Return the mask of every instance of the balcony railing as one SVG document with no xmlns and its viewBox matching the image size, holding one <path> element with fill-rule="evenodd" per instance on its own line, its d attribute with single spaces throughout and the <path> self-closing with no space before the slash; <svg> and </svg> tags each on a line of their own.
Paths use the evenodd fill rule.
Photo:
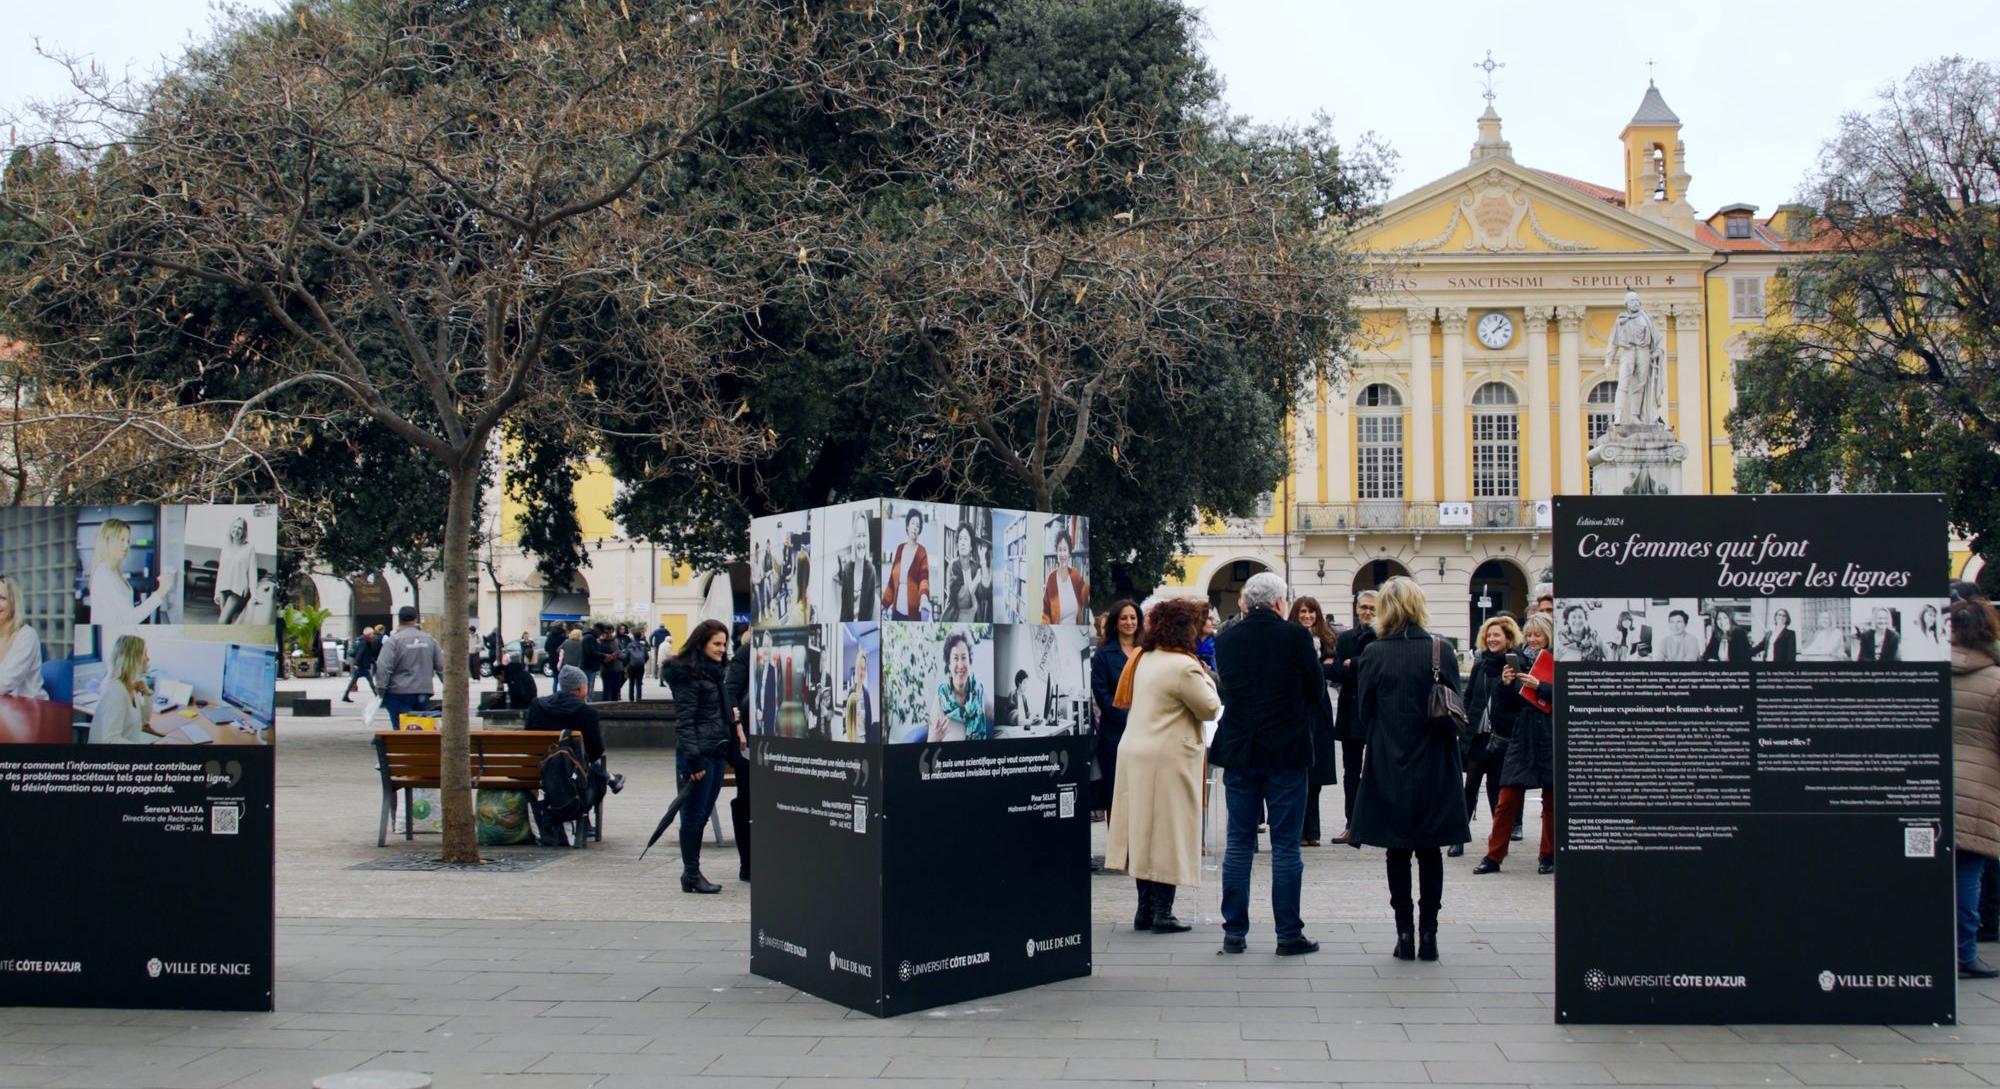
<svg viewBox="0 0 2000 1089">
<path fill-rule="evenodd" d="M 1412 503 L 1401 500 L 1370 500 L 1342 503 L 1300 503 L 1296 509 L 1296 525 L 1302 533 L 1426 532 L 1523 532 L 1548 529 L 1552 507 L 1549 500 L 1493 499 L 1454 503 Z"/>
</svg>

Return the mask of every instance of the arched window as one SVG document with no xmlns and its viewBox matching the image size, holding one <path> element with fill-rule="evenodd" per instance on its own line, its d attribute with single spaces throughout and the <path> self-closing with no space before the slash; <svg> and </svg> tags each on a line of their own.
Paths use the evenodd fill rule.
<svg viewBox="0 0 2000 1089">
<path fill-rule="evenodd" d="M 1662 145 L 1654 144 L 1649 150 L 1648 155 L 1652 170 L 1655 176 L 1655 189 L 1650 198 L 1656 201 L 1664 201 L 1668 198 L 1667 187 L 1666 153 Z"/>
<path fill-rule="evenodd" d="M 1586 396 L 1586 432 L 1588 446 L 1595 446 L 1611 427 L 1616 396 L 1616 382 L 1607 380 L 1594 385 Z"/>
<path fill-rule="evenodd" d="M 1381 382 L 1364 387 L 1357 399 L 1356 406 L 1358 498 L 1363 500 L 1402 499 L 1404 494 L 1404 420 L 1401 396 L 1391 387 Z"/>
<path fill-rule="evenodd" d="M 1605 380 L 1598 383 L 1591 388 L 1585 397 L 1586 450 L 1594 448 L 1610 429 L 1614 419 L 1613 413 L 1616 397 L 1616 381 Z M 1596 467 L 1590 466 L 1585 470 L 1593 482 L 1592 487 L 1593 493 Z"/>
<path fill-rule="evenodd" d="M 1473 423 L 1473 499 L 1513 498 L 1519 494 L 1519 400 L 1510 387 L 1498 382 L 1489 382 L 1475 390 L 1471 402 L 1474 408 Z"/>
</svg>

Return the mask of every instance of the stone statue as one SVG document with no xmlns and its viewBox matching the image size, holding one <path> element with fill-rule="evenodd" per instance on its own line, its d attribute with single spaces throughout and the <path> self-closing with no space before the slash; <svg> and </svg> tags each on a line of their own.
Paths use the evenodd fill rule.
<svg viewBox="0 0 2000 1089">
<path fill-rule="evenodd" d="M 1610 334 L 1604 364 L 1618 375 L 1613 426 L 1649 426 L 1664 422 L 1665 394 L 1665 345 L 1663 333 L 1642 308 L 1638 293 L 1628 290 L 1625 295 L 1624 311 L 1618 315 Z"/>
</svg>

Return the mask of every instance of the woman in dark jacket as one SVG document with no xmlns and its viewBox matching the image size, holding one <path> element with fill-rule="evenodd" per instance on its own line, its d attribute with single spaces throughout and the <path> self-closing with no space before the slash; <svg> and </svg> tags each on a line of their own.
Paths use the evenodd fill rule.
<svg viewBox="0 0 2000 1089">
<path fill-rule="evenodd" d="M 1309 787 L 1301 840 L 1301 846 L 1318 846 L 1321 840 L 1321 820 L 1320 803 L 1322 787 L 1337 784 L 1339 759 L 1330 700 L 1323 703 L 1315 702 L 1308 705 L 1312 717 L 1308 725 L 1312 746 L 1312 762 L 1309 768 Z M 1310 596 L 1301 596 L 1294 601 L 1288 619 L 1306 628 L 1314 636 L 1315 656 L 1320 663 L 1322 675 L 1330 685 L 1339 678 L 1336 654 L 1337 637 L 1317 600 Z"/>
<path fill-rule="evenodd" d="M 1128 658 L 1137 651 L 1143 631 L 1143 615 L 1135 602 L 1125 599 L 1114 603 L 1109 611 L 1103 637 L 1091 660 L 1091 681 L 1093 700 L 1097 710 L 1096 761 L 1101 777 L 1095 785 L 1093 811 L 1108 815 L 1114 791 L 1117 749 L 1126 727 L 1128 710 L 1114 706 L 1114 694 Z"/>
<path fill-rule="evenodd" d="M 1796 663 L 1798 654 L 1797 634 L 1793 627 L 1789 609 L 1777 608 L 1771 612 L 1771 627 L 1763 641 L 1770 646 L 1770 661 L 1784 663 Z"/>
<path fill-rule="evenodd" d="M 1524 807 L 1527 790 L 1540 789 L 1542 799 L 1542 819 L 1538 855 L 1538 873 L 1546 874 L 1554 872 L 1552 806 L 1554 784 L 1552 714 L 1537 703 L 1553 706 L 1555 682 L 1509 665 L 1503 671 L 1495 697 L 1511 704 L 1515 712 L 1512 736 L 1508 744 L 1501 772 L 1501 789 L 1486 853 L 1472 873 L 1487 874 L 1499 871 L 1508 851 L 1509 835 Z M 1553 626 L 1545 616 L 1530 616 L 1524 629 L 1521 662 L 1531 668 L 1548 650 L 1555 636 Z"/>
<path fill-rule="evenodd" d="M 1463 744 L 1465 772 L 1465 804 L 1468 815 L 1476 812 L 1481 782 L 1484 781 L 1490 812 L 1497 813 L 1502 767 L 1519 709 L 1515 700 L 1499 696 L 1500 678 L 1507 663 L 1507 654 L 1519 648 L 1520 631 L 1512 617 L 1503 614 L 1489 619 L 1481 625 L 1475 643 L 1477 650 L 1463 691 L 1469 733 Z M 1454 844 L 1447 852 L 1450 857 L 1463 856 L 1464 847 Z"/>
<path fill-rule="evenodd" d="M 723 687 L 729 638 L 728 627 L 713 619 L 696 626 L 670 666 L 668 677 L 675 701 L 678 778 L 688 795 L 680 814 L 680 838 L 684 870 L 680 880 L 684 893 L 718 893 L 721 887 L 707 880 L 700 871 L 701 836 L 716 804 L 735 739 Z"/>
<path fill-rule="evenodd" d="M 609 630 L 602 630 L 597 637 L 597 654 L 604 698 L 607 702 L 621 699 L 626 667 L 623 650 L 614 633 Z"/>
<path fill-rule="evenodd" d="M 1442 848 L 1470 840 L 1469 824 L 1463 798 L 1463 774 L 1455 728 L 1441 730 L 1427 721 L 1432 689 L 1439 685 L 1459 686 L 1455 653 L 1423 628 L 1427 615 L 1424 593 L 1414 580 L 1398 575 L 1378 590 L 1376 626 L 1378 637 L 1363 654 L 1359 672 L 1359 710 L 1369 729 L 1362 780 L 1352 826 L 1352 842 L 1386 847 L 1388 882 L 1397 931 L 1395 958 L 1437 960 L 1436 930 L 1443 882 Z M 1419 895 L 1413 936 L 1410 870 L 1413 856 L 1418 867 Z"/>
<path fill-rule="evenodd" d="M 1748 630 L 1737 625 L 1735 617 L 1726 610 L 1718 609 L 1712 614 L 1712 630 L 1701 657 L 1703 661 L 1723 660 L 1732 664 L 1749 663 L 1765 649 L 1768 639 L 1752 645 Z"/>
</svg>

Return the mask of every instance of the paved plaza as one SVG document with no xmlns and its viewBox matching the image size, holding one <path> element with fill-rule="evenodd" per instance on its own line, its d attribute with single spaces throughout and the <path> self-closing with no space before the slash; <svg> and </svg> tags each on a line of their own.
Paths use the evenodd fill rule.
<svg viewBox="0 0 2000 1089">
<path fill-rule="evenodd" d="M 0 1027 L 0 1087 L 304 1088 L 320 1075 L 355 1069 L 427 1071 L 438 1085 L 617 1089 L 701 1084 L 726 1089 L 917 1087 L 1453 1084 L 1457 1085 L 1908 1086 L 2000 1084 L 2000 984 L 1960 984 L 1962 1026 L 1842 1027 L 1565 1027 L 1552 1024 L 1552 883 L 1518 852 L 1501 875 L 1472 878 L 1477 851 L 1448 864 L 1440 964 L 1395 962 L 1378 851 L 1328 847 L 1307 850 L 1306 919 L 1323 951 L 1293 960 L 1273 956 L 1260 858 L 1259 923 L 1247 956 L 1219 957 L 1215 873 L 1180 904 L 1205 925 L 1174 937 L 1131 933 L 1129 881 L 1096 879 L 1093 976 L 884 1021 L 856 1014 L 748 974 L 748 890 L 736 881 L 733 850 L 710 847 L 721 896 L 682 895 L 671 837 L 641 863 L 637 850 L 672 791 L 670 752 L 614 753 L 632 785 L 612 802 L 607 840 L 524 871 L 444 873 L 352 869 L 394 855 L 435 856 L 436 837 L 373 846 L 379 791 L 357 704 L 330 720 L 283 719 L 278 798 L 278 1010 L 265 1014 L 14 1008 Z"/>
</svg>

